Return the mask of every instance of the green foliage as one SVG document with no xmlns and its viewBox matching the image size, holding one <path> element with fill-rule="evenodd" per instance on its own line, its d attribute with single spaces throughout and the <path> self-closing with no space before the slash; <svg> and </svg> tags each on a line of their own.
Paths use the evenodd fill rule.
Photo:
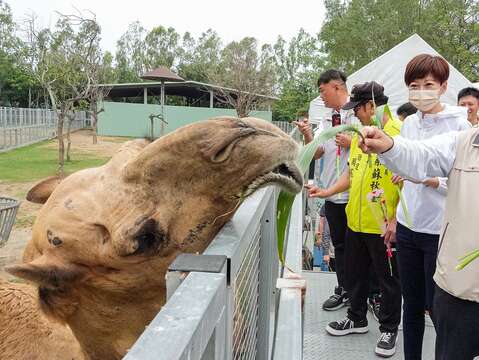
<svg viewBox="0 0 479 360">
<path fill-rule="evenodd" d="M 342 69 L 349 75 L 416 32 L 467 77 L 472 81 L 479 80 L 479 46 L 479 0 L 429 0 L 425 1 L 407 0 L 353 0 L 349 1 L 337 0 L 325 0 L 325 5 L 327 12 L 326 20 L 321 30 L 320 37 L 323 46 L 322 50 L 328 54 L 327 59 L 328 66 Z"/>
<path fill-rule="evenodd" d="M 37 88 L 38 86 L 26 68 L 26 55 L 24 43 L 18 38 L 16 25 L 13 21 L 11 11 L 9 5 L 0 0 L 0 106 L 24 106 L 28 105 L 28 95 L 29 89 Z"/>
<path fill-rule="evenodd" d="M 52 140 L 40 143 L 2 153 L 0 153 L 0 181 L 23 182 L 39 180 L 46 177 L 56 175 L 58 164 L 58 153 L 54 146 L 51 146 Z M 65 163 L 65 172 L 70 173 L 85 168 L 99 166 L 109 161 L 107 157 L 99 157 L 85 153 L 74 153 L 74 160 Z"/>
<path fill-rule="evenodd" d="M 297 35 L 288 43 L 281 37 L 279 37 L 273 47 L 275 56 L 275 67 L 278 74 L 278 93 L 280 100 L 275 103 L 273 109 L 273 116 L 274 120 L 289 121 L 295 120 L 300 112 L 308 111 L 309 106 L 309 102 L 317 96 L 316 80 L 324 65 L 324 55 L 321 53 L 319 39 L 307 33 L 301 28 Z"/>
<path fill-rule="evenodd" d="M 298 82 L 289 81 L 283 85 L 280 95 L 280 99 L 273 104 L 273 119 L 277 121 L 289 121 L 296 120 L 299 114 L 308 110 L 310 101 L 319 95 L 316 88 L 314 80 L 308 81 Z"/>
</svg>

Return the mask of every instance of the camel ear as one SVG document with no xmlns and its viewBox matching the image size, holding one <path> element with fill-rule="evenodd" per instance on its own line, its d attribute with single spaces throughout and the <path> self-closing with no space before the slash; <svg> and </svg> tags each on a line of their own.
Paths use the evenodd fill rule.
<svg viewBox="0 0 479 360">
<path fill-rule="evenodd" d="M 29 191 L 26 196 L 27 200 L 34 203 L 44 204 L 48 199 L 57 186 L 58 186 L 63 179 L 57 176 L 53 176 L 43 180 L 34 185 Z"/>
<path fill-rule="evenodd" d="M 78 302 L 72 293 L 75 288 L 75 281 L 80 279 L 85 275 L 85 271 L 81 266 L 70 264 L 69 265 L 49 263 L 49 260 L 43 255 L 29 263 L 22 264 L 5 267 L 5 271 L 21 278 L 35 283 L 38 287 L 39 304 L 44 314 L 51 318 L 64 323 L 77 309 Z"/>
<path fill-rule="evenodd" d="M 39 286 L 51 289 L 60 289 L 68 285 L 81 278 L 85 273 L 84 269 L 78 265 L 70 264 L 69 265 L 52 263 L 44 255 L 28 263 L 9 266 L 5 267 L 5 271 L 20 278 L 33 282 Z"/>
</svg>

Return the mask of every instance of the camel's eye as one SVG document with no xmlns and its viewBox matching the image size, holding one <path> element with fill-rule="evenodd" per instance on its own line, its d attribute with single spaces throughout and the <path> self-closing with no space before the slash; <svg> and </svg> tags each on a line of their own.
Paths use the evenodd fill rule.
<svg viewBox="0 0 479 360">
<path fill-rule="evenodd" d="M 47 236 L 48 242 L 54 246 L 59 246 L 64 242 L 58 237 L 53 235 L 52 231 L 48 230 L 47 231 Z"/>
</svg>

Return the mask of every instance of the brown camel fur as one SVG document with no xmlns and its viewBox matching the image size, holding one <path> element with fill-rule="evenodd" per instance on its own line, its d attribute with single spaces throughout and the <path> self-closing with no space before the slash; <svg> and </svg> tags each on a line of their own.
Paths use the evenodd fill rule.
<svg viewBox="0 0 479 360">
<path fill-rule="evenodd" d="M 83 353 L 70 328 L 51 321 L 40 310 L 38 300 L 38 291 L 35 287 L 24 284 L 10 283 L 0 279 L 0 359 L 6 359 L 13 360 L 17 359 L 40 360 L 46 359 L 57 360 L 69 359 L 74 360 L 84 359 Z"/>
<path fill-rule="evenodd" d="M 220 229 L 230 218 L 239 202 L 259 187 L 275 183 L 292 192 L 298 192 L 302 185 L 302 177 L 296 165 L 297 146 L 291 138 L 269 122 L 253 118 L 217 118 L 184 127 L 151 143 L 141 140 L 126 143 L 103 167 L 83 170 L 73 174 L 59 183 L 56 179 L 48 179 L 33 188 L 26 198 L 46 203 L 39 212 L 33 228 L 32 238 L 24 251 L 24 264 L 12 266 L 7 271 L 31 282 L 37 287 L 40 307 L 47 316 L 69 326 L 89 359 L 119 359 L 125 354 L 163 305 L 165 296 L 165 275 L 168 265 L 180 252 L 202 252 Z M 24 342 L 19 347 L 34 352 L 39 350 L 31 347 L 31 335 L 39 336 L 40 329 L 28 335 L 17 326 L 15 317 L 6 321 L 10 337 Z M 32 301 L 21 305 L 25 312 L 35 312 L 36 304 Z M 38 359 L 52 359 L 43 350 Z M 8 344 L 3 344 L 0 348 L 13 353 Z"/>
</svg>

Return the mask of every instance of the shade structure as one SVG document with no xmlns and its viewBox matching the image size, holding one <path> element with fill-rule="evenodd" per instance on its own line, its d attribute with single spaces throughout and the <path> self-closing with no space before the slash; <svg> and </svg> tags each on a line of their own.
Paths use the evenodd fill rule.
<svg viewBox="0 0 479 360">
<path fill-rule="evenodd" d="M 181 82 L 185 81 L 185 80 L 165 66 L 161 66 L 157 68 L 147 72 L 140 77 L 145 80 L 164 81 L 177 82 Z"/>
<path fill-rule="evenodd" d="M 165 92 L 165 87 L 164 85 L 165 81 L 174 82 L 184 82 L 184 79 L 179 76 L 173 72 L 168 68 L 164 66 L 161 66 L 151 71 L 147 72 L 140 77 L 145 80 L 161 81 L 161 94 L 160 98 L 161 108 L 161 116 L 159 117 L 161 122 L 161 135 L 163 135 L 164 124 L 167 123 L 164 114 Z M 153 134 L 154 118 L 155 118 L 154 114 L 150 114 L 151 128 L 151 135 L 153 138 Z"/>
</svg>

